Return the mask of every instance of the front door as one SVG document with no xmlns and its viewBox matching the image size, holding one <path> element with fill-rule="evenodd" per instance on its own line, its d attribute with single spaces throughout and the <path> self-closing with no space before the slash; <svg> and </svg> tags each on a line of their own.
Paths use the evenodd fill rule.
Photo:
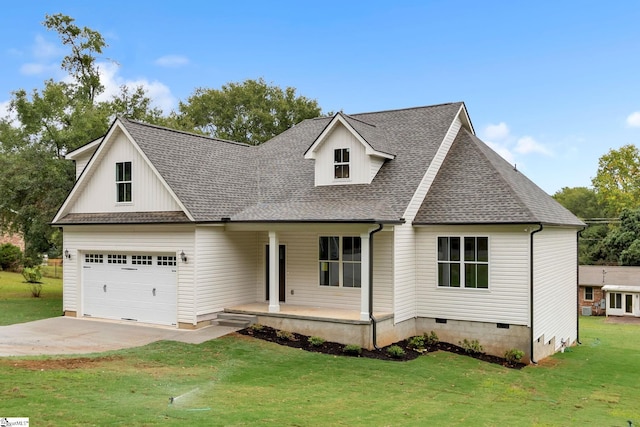
<svg viewBox="0 0 640 427">
<path fill-rule="evenodd" d="M 285 302 L 286 288 L 286 254 L 285 245 L 279 245 L 279 302 Z M 270 270 L 269 255 L 269 245 L 266 245 L 266 281 L 265 279 L 266 287 L 266 300 L 269 301 L 269 274 Z"/>
<path fill-rule="evenodd" d="M 629 294 L 626 294 L 625 297 L 625 313 L 630 314 L 634 313 L 633 312 L 632 309 L 633 305 L 632 301 L 633 295 Z"/>
</svg>

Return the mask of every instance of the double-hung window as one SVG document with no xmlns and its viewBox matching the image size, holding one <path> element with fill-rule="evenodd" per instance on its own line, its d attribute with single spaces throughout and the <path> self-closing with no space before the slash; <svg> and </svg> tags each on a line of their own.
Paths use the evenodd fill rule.
<svg viewBox="0 0 640 427">
<path fill-rule="evenodd" d="M 117 162 L 116 165 L 116 179 L 117 199 L 116 199 L 118 203 L 128 202 L 132 202 L 132 166 L 131 162 Z"/>
<path fill-rule="evenodd" d="M 488 237 L 465 237 L 453 236 L 451 237 L 438 237 L 438 287 L 476 288 L 487 289 L 489 285 L 489 262 Z"/>
<path fill-rule="evenodd" d="M 361 238 L 349 236 L 321 236 L 319 239 L 319 282 L 320 286 L 325 286 L 361 288 Z"/>
<path fill-rule="evenodd" d="M 588 287 L 584 287 L 584 300 L 588 301 L 592 301 L 593 299 L 593 287 L 587 286 Z"/>
<path fill-rule="evenodd" d="M 334 179 L 348 179 L 350 176 L 350 161 L 349 148 L 343 148 L 339 149 L 334 149 Z"/>
</svg>

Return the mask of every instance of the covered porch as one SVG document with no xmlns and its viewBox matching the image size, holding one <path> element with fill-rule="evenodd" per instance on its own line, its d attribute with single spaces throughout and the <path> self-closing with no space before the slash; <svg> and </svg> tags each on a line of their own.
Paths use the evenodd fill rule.
<svg viewBox="0 0 640 427">
<path fill-rule="evenodd" d="M 229 313 L 255 316 L 259 324 L 304 335 L 321 337 L 328 341 L 338 342 L 344 344 L 356 344 L 362 347 L 371 349 L 376 346 L 384 346 L 396 341 L 398 336 L 394 326 L 393 312 L 374 312 L 375 325 L 371 319 L 362 320 L 358 311 L 344 309 L 321 307 L 316 307 L 288 304 L 280 304 L 278 312 L 269 311 L 269 302 L 241 304 L 225 308 L 224 312 Z"/>
</svg>

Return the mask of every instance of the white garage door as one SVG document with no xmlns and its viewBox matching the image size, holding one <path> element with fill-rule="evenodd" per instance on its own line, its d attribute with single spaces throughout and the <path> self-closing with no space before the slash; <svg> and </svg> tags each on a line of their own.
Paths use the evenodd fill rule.
<svg viewBox="0 0 640 427">
<path fill-rule="evenodd" d="M 83 293 L 83 311 L 85 316 L 123 320 L 134 320 L 140 322 L 169 325 L 176 325 L 177 277 L 176 257 L 172 255 L 140 253 L 135 254 L 87 252 L 83 257 L 82 281 Z"/>
</svg>

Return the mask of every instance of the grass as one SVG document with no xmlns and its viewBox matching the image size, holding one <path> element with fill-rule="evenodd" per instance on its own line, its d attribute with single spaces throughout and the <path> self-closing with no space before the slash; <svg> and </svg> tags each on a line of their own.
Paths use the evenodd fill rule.
<svg viewBox="0 0 640 427">
<path fill-rule="evenodd" d="M 0 396 L 2 416 L 29 417 L 33 425 L 170 425 L 242 426 L 265 425 L 291 426 L 308 425 L 389 425 L 560 426 L 586 424 L 591 425 L 627 426 L 627 419 L 640 426 L 640 408 L 637 404 L 637 381 L 640 376 L 640 325 L 606 324 L 603 318 L 581 318 L 581 345 L 544 360 L 540 365 L 514 370 L 445 352 L 431 353 L 409 362 L 392 362 L 310 353 L 239 335 L 234 335 L 196 345 L 164 341 L 134 349 L 84 356 L 21 358 L 0 358 Z M 4 290 L 6 280 L 3 274 L 0 281 Z"/>
<path fill-rule="evenodd" d="M 43 285 L 42 292 L 39 299 L 32 297 L 29 284 L 27 284 L 21 274 L 9 272 L 0 271 L 0 326 L 37 320 L 61 315 L 62 311 L 62 280 L 53 278 L 43 277 L 42 281 Z"/>
</svg>

